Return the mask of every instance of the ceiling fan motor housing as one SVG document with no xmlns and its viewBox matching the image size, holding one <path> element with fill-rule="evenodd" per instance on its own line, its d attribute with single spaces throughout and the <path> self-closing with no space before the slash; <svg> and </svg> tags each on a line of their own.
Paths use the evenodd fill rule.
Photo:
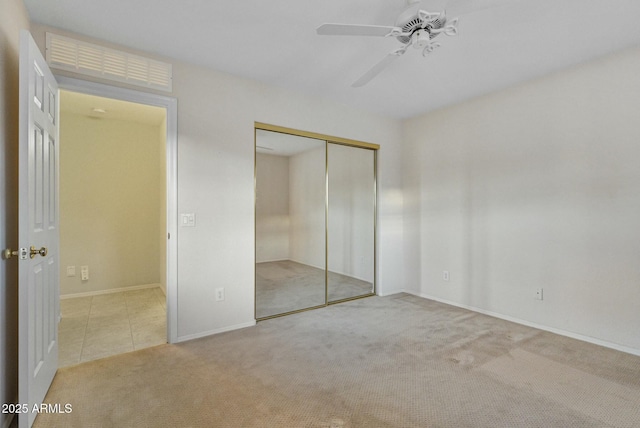
<svg viewBox="0 0 640 428">
<path fill-rule="evenodd" d="M 431 29 L 439 29 L 444 27 L 446 23 L 446 18 L 444 13 L 434 20 L 425 25 L 423 20 L 419 17 L 419 12 L 413 8 L 411 8 L 398 17 L 395 26 L 401 28 L 404 33 L 410 33 L 410 36 L 396 36 L 397 40 L 404 44 L 417 41 L 421 44 L 420 47 L 424 47 L 430 39 L 435 37 L 440 33 L 432 33 Z M 428 39 L 424 38 L 428 35 Z M 415 35 L 418 33 L 423 33 L 421 34 Z"/>
</svg>

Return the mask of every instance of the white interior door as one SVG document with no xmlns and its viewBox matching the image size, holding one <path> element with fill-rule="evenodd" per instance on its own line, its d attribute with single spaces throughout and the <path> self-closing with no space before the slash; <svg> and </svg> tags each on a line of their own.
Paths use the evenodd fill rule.
<svg viewBox="0 0 640 428">
<path fill-rule="evenodd" d="M 19 243 L 21 250 L 19 265 L 19 403 L 29 405 L 29 412 L 20 414 L 18 423 L 21 428 L 31 426 L 38 412 L 32 412 L 34 405 L 41 404 L 57 370 L 58 350 L 57 326 L 59 311 L 59 282 L 58 155 L 58 88 L 57 83 L 29 32 L 23 30 L 20 41 L 20 72 L 19 203 Z"/>
</svg>

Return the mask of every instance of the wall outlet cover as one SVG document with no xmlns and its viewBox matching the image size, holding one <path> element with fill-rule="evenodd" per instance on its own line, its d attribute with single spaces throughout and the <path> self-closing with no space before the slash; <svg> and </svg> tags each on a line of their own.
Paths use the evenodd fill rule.
<svg viewBox="0 0 640 428">
<path fill-rule="evenodd" d="M 86 281 L 89 280 L 89 267 L 87 266 L 81 266 L 81 279 L 82 281 Z"/>
</svg>

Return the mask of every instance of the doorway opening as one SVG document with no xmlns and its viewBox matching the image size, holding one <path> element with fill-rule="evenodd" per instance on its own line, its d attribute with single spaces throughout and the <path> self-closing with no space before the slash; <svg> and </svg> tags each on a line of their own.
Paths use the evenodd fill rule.
<svg viewBox="0 0 640 428">
<path fill-rule="evenodd" d="M 169 247 L 171 206 L 169 149 L 167 143 L 168 109 L 162 106 L 151 105 L 60 88 L 60 286 L 59 367 L 67 366 L 171 342 L 171 324 L 168 320 L 171 285 Z"/>
</svg>

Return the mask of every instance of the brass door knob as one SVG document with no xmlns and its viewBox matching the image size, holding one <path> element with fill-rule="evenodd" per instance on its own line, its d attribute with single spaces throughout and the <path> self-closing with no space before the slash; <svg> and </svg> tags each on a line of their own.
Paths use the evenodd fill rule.
<svg viewBox="0 0 640 428">
<path fill-rule="evenodd" d="M 2 251 L 2 257 L 6 260 L 16 256 L 21 260 L 25 260 L 27 257 L 27 249 L 25 248 L 19 248 L 19 250 L 13 250 L 9 248 L 8 248 Z"/>
<path fill-rule="evenodd" d="M 4 259 L 9 259 L 14 256 L 18 256 L 19 252 L 15 250 L 10 250 L 12 249 L 8 248 L 4 250 L 3 249 L 2 255 Z"/>
<path fill-rule="evenodd" d="M 33 246 L 31 246 L 30 249 L 30 258 L 34 258 L 35 256 L 39 254 L 40 256 L 44 257 L 47 255 L 47 251 L 48 252 L 46 247 L 42 247 L 39 249 L 37 249 Z"/>
</svg>

